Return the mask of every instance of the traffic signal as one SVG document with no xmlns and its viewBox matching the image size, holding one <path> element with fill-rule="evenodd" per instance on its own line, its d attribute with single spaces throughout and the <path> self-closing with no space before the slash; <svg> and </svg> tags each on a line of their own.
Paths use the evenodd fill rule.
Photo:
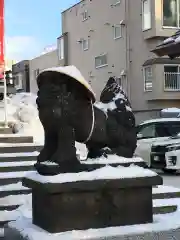
<svg viewBox="0 0 180 240">
<path fill-rule="evenodd" d="M 12 85 L 13 83 L 14 78 L 13 77 L 12 72 L 10 69 L 9 71 L 5 71 L 5 77 L 7 86 L 8 85 Z"/>
</svg>

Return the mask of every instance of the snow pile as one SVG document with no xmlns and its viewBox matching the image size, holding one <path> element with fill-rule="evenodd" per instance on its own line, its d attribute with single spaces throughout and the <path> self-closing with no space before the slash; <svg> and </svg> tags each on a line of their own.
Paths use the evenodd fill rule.
<svg viewBox="0 0 180 240">
<path fill-rule="evenodd" d="M 8 206 L 10 201 L 11 201 L 15 200 L 17 204 L 22 204 L 17 209 L 10 211 L 1 211 L 0 217 L 0 221 L 13 221 L 18 219 L 22 219 L 22 217 L 31 218 L 32 218 L 32 198 L 31 194 L 27 194 L 29 195 L 21 195 L 21 199 L 18 199 L 18 202 L 16 196 L 12 196 L 8 197 L 10 199 L 5 198 L 1 200 L 6 201 L 6 205 Z"/>
<path fill-rule="evenodd" d="M 35 142 L 40 144 L 44 142 L 44 131 L 42 126 L 39 120 L 37 107 L 36 104 L 36 95 L 35 95 L 31 93 L 18 93 L 15 95 L 13 95 L 7 98 L 7 114 L 9 126 L 12 127 L 14 132 L 17 133 L 25 135 L 33 135 L 34 139 L 34 143 Z M 3 122 L 4 120 L 4 106 L 3 101 L 0 105 L 0 121 Z"/>
</svg>

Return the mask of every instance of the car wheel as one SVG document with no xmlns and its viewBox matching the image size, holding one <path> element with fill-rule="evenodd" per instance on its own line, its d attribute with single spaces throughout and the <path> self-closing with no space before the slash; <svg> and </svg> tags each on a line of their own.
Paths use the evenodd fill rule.
<svg viewBox="0 0 180 240">
<path fill-rule="evenodd" d="M 164 173 L 174 174 L 178 171 L 173 169 L 169 169 L 163 168 L 165 169 L 162 169 Z"/>
</svg>

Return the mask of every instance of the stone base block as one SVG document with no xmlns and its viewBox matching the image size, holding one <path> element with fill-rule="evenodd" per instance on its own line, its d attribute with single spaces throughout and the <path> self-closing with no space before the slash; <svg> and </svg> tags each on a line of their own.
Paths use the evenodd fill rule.
<svg viewBox="0 0 180 240">
<path fill-rule="evenodd" d="M 54 178 L 57 182 L 52 182 L 47 182 L 47 178 L 41 176 L 38 181 L 37 176 L 30 178 L 25 178 L 23 181 L 24 186 L 32 188 L 33 223 L 51 233 L 70 231 L 75 229 L 78 230 L 103 228 L 113 226 L 120 226 L 137 224 L 150 223 L 153 221 L 152 190 L 152 186 L 162 184 L 162 178 L 156 174 L 142 177 L 130 177 L 132 170 L 137 171 L 137 167 L 122 167 L 119 169 L 109 167 L 104 170 L 115 171 L 112 175 L 113 177 L 115 173 L 122 173 L 122 178 L 112 179 L 85 180 L 70 182 L 58 182 L 63 180 L 66 175 L 62 175 Z M 123 171 L 129 171 L 129 175 L 123 176 Z M 85 173 L 86 176 L 93 173 Z M 145 169 L 139 170 L 143 173 Z M 95 172 L 100 174 L 101 170 Z M 41 178 L 44 182 L 40 182 Z"/>
</svg>

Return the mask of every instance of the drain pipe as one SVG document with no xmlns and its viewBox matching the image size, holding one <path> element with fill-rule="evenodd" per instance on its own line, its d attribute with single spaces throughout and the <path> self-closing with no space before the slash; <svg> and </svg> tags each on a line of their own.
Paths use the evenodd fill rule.
<svg viewBox="0 0 180 240">
<path fill-rule="evenodd" d="M 130 17 L 129 12 L 130 7 L 129 4 L 129 0 L 124 0 L 125 4 L 125 20 L 126 24 L 125 31 L 126 31 L 125 35 L 126 41 L 125 39 L 126 43 L 126 71 L 127 69 L 126 79 L 127 93 L 130 103 L 131 101 L 131 92 L 130 75 L 130 44 L 129 27 L 129 15 Z"/>
</svg>

